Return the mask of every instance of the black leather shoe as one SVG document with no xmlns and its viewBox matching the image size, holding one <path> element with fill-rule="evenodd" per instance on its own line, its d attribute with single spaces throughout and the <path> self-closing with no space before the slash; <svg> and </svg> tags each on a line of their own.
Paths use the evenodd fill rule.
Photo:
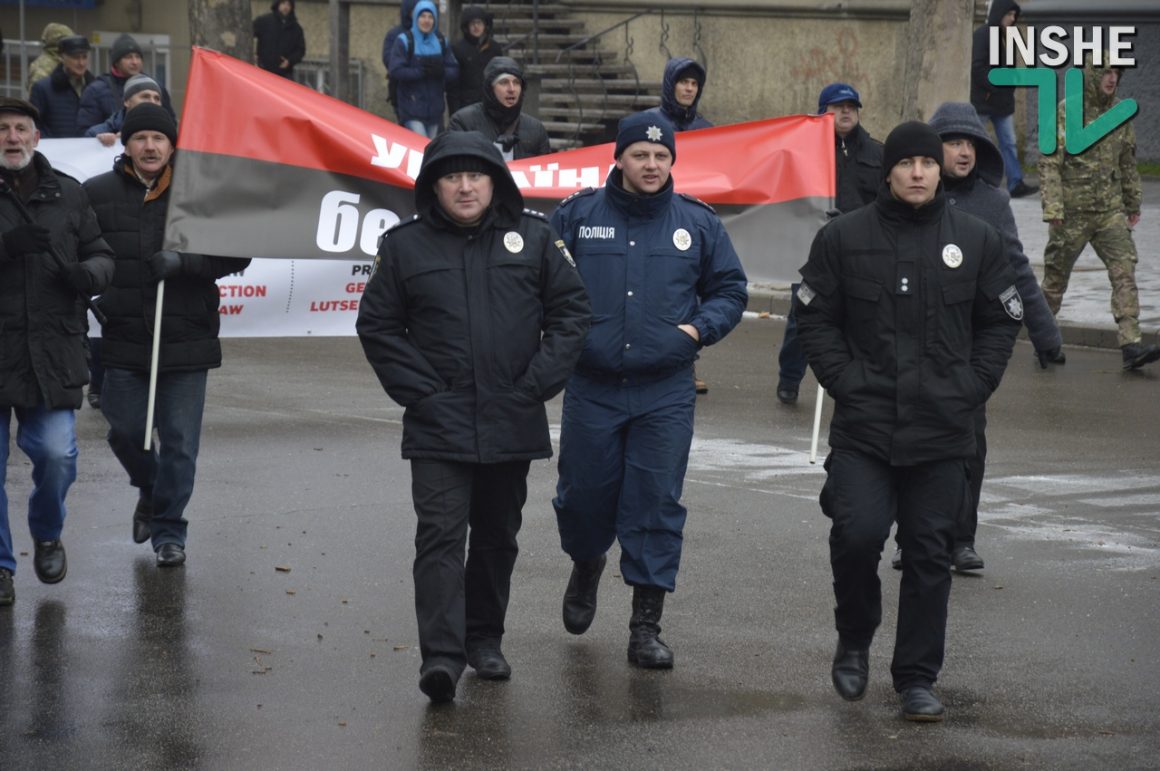
<svg viewBox="0 0 1160 771">
<path fill-rule="evenodd" d="M 151 498 L 142 493 L 139 498 L 133 514 L 132 537 L 134 542 L 140 544 L 150 540 L 151 536 L 150 522 L 153 514 Z"/>
<path fill-rule="evenodd" d="M 663 608 L 666 591 L 662 588 L 633 586 L 632 615 L 630 619 L 630 636 L 627 652 L 628 662 L 637 667 L 647 669 L 672 669 L 674 661 L 672 649 L 659 636 L 661 629 L 659 623 L 663 614 Z"/>
<path fill-rule="evenodd" d="M 1141 343 L 1134 343 L 1122 347 L 1123 370 L 1134 370 L 1160 359 L 1160 346 L 1154 345 L 1145 345 Z"/>
<path fill-rule="evenodd" d="M 901 547 L 896 547 L 891 562 L 891 567 L 895 570 L 902 570 L 903 565 L 902 560 L 902 551 Z"/>
<path fill-rule="evenodd" d="M 62 542 L 58 540 L 36 542 L 34 546 L 34 570 L 39 580 L 46 584 L 54 584 L 63 580 L 67 572 L 67 558 Z"/>
<path fill-rule="evenodd" d="M 903 691 L 901 695 L 903 716 L 906 720 L 921 722 L 941 722 L 944 718 L 945 708 L 929 687 L 921 686 L 914 686 Z"/>
<path fill-rule="evenodd" d="M 5 568 L 0 568 L 0 607 L 9 606 L 14 605 L 15 595 L 12 573 Z"/>
<path fill-rule="evenodd" d="M 592 623 L 596 610 L 599 582 L 607 561 L 606 555 L 592 560 L 575 560 L 563 602 L 563 621 L 565 628 L 569 633 L 577 635 L 584 633 Z"/>
<path fill-rule="evenodd" d="M 419 682 L 419 688 L 433 703 L 440 704 L 450 702 L 454 699 L 457 679 L 449 668 L 441 665 L 433 665 L 421 674 Z"/>
<path fill-rule="evenodd" d="M 788 383 L 783 381 L 778 383 L 776 394 L 779 401 L 784 404 L 795 404 L 798 398 L 799 390 L 797 385 Z"/>
<path fill-rule="evenodd" d="M 869 670 L 868 649 L 848 648 L 839 641 L 835 654 L 832 667 L 832 679 L 835 689 L 842 698 L 848 701 L 858 701 L 864 697 L 868 683 Z"/>
<path fill-rule="evenodd" d="M 955 548 L 952 553 L 952 565 L 955 571 L 962 572 L 976 570 L 980 570 L 984 568 L 984 562 L 972 546 L 964 545 Z"/>
<path fill-rule="evenodd" d="M 160 567 L 174 567 L 183 565 L 186 560 L 186 555 L 183 546 L 175 543 L 166 543 L 158 547 L 156 551 L 157 565 Z"/>
<path fill-rule="evenodd" d="M 467 656 L 468 664 L 475 669 L 477 676 L 485 680 L 508 680 L 511 675 L 511 668 L 497 644 L 492 644 L 468 649 Z"/>
<path fill-rule="evenodd" d="M 1034 185 L 1029 185 L 1022 181 L 1020 181 L 1010 192 L 1010 198 L 1019 198 L 1034 194 L 1039 191 L 1039 187 Z"/>
</svg>

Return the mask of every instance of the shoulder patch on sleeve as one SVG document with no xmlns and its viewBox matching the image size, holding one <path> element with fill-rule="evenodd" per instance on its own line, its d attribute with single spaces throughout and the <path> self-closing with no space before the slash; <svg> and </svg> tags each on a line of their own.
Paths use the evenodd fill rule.
<svg viewBox="0 0 1160 771">
<path fill-rule="evenodd" d="M 696 197 L 686 193 L 678 193 L 679 196 L 690 202 L 698 205 L 707 209 L 715 214 L 715 208 Z"/>
<path fill-rule="evenodd" d="M 560 202 L 559 206 L 563 206 L 569 204 L 574 199 L 585 196 L 594 194 L 597 190 L 596 188 L 588 187 L 571 194 Z"/>
<path fill-rule="evenodd" d="M 797 298 L 802 305 L 808 306 L 817 294 L 804 280 L 799 286 L 797 293 Z"/>
<path fill-rule="evenodd" d="M 565 243 L 562 239 L 558 239 L 553 242 L 566 261 L 574 268 L 577 266 Z"/>
<path fill-rule="evenodd" d="M 998 296 L 1007 315 L 1016 321 L 1022 321 L 1024 314 L 1023 304 L 1022 299 L 1017 290 L 1016 286 L 1012 284 Z"/>
</svg>

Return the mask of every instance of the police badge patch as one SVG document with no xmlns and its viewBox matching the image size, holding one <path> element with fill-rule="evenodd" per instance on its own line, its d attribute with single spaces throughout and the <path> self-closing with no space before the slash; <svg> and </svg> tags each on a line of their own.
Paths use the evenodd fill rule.
<svg viewBox="0 0 1160 771">
<path fill-rule="evenodd" d="M 802 282 L 799 287 L 797 294 L 798 301 L 805 305 L 809 305 L 812 300 L 816 295 L 816 292 L 809 287 L 805 282 Z"/>
<path fill-rule="evenodd" d="M 672 240 L 675 247 L 682 251 L 686 251 L 691 247 L 692 243 L 691 235 L 685 228 L 678 228 L 673 234 Z"/>
<path fill-rule="evenodd" d="M 942 258 L 945 265 L 950 268 L 957 268 L 963 263 L 963 254 L 960 248 L 956 245 L 952 243 L 945 246 L 942 252 Z"/>
<path fill-rule="evenodd" d="M 1005 311 L 1013 320 L 1022 321 L 1024 315 L 1023 302 L 1015 286 L 1013 284 L 1009 288 L 1000 294 L 999 298 L 1003 305 Z"/>
<path fill-rule="evenodd" d="M 576 265 L 572 256 L 566 246 L 564 240 L 555 240 L 555 245 L 569 264 L 575 269 Z"/>
<path fill-rule="evenodd" d="M 506 233 L 503 239 L 503 243 L 506 249 L 513 254 L 517 254 L 523 250 L 524 246 L 524 242 L 522 236 L 517 232 L 511 231 Z"/>
</svg>

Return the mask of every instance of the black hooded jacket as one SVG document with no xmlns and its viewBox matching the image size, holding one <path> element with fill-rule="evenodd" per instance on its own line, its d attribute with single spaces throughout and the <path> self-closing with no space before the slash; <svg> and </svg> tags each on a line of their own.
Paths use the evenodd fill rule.
<svg viewBox="0 0 1160 771">
<path fill-rule="evenodd" d="M 523 114 L 522 108 L 526 90 L 526 83 L 521 69 L 515 61 L 507 57 L 495 57 L 488 64 L 485 70 L 483 82 L 489 84 L 502 73 L 509 73 L 519 78 L 523 87 L 519 101 L 512 107 L 504 107 L 496 97 L 494 90 L 485 86 L 481 91 L 482 101 L 465 107 L 453 114 L 448 125 L 448 131 L 477 131 L 501 147 L 502 152 L 511 152 L 514 160 L 549 154 L 551 150 L 550 139 L 544 126 L 537 118 Z"/>
<path fill-rule="evenodd" d="M 427 458 L 476 463 L 493 463 L 551 457 L 552 450 L 543 402 L 562 390 L 578 359 L 590 321 L 589 299 L 574 263 L 542 214 L 523 209 L 523 198 L 494 145 L 477 132 L 445 132 L 428 144 L 416 183 L 416 217 L 389 230 L 381 242 L 374 270 L 361 300 L 356 327 L 365 355 L 390 398 L 405 407 L 402 446 L 403 458 Z M 472 228 L 458 225 L 442 211 L 434 187 L 440 173 L 449 167 L 439 162 L 452 157 L 468 158 L 468 165 L 486 168 L 495 188 L 492 202 L 481 222 Z"/>
<path fill-rule="evenodd" d="M 972 41 L 970 102 L 981 115 L 1007 116 L 1014 113 L 1015 101 L 1015 92 L 1013 87 L 993 86 L 987 78 L 991 68 L 989 61 L 990 43 L 990 27 L 997 26 L 1004 15 L 1013 10 L 1016 12 L 1016 24 L 1021 10 L 1020 6 L 1013 0 L 994 0 L 987 19 L 987 23 L 974 31 Z M 1004 36 L 1000 34 L 999 39 L 1005 50 Z M 999 66 L 1015 66 L 1011 63 L 1004 63 Z"/>
<path fill-rule="evenodd" d="M 450 47 L 459 64 L 459 79 L 455 82 L 446 85 L 446 96 L 449 115 L 464 107 L 480 102 L 484 97 L 485 69 L 491 60 L 502 54 L 501 47 L 492 40 L 493 15 L 478 6 L 469 6 L 463 9 L 460 18 L 460 28 L 463 36 Z M 483 20 L 486 28 L 482 37 L 477 39 L 470 35 L 469 26 L 473 20 Z"/>
<path fill-rule="evenodd" d="M 705 68 L 693 59 L 686 57 L 674 57 L 666 63 L 662 82 L 661 107 L 653 108 L 647 112 L 658 112 L 666 117 L 678 132 L 713 127 L 712 123 L 698 114 L 697 109 L 704 92 L 707 75 Z M 691 106 L 685 108 L 676 101 L 675 88 L 678 81 L 690 76 L 697 80 L 698 90 Z"/>
<path fill-rule="evenodd" d="M 257 64 L 263 69 L 285 77 L 292 77 L 294 66 L 304 58 L 306 50 L 304 32 L 296 17 L 293 0 L 291 0 L 291 12 L 284 18 L 278 11 L 279 0 L 274 0 L 271 5 L 271 12 L 258 17 L 252 22 L 253 35 L 257 41 Z M 288 61 L 288 66 L 283 69 L 280 64 L 282 57 Z"/>
</svg>

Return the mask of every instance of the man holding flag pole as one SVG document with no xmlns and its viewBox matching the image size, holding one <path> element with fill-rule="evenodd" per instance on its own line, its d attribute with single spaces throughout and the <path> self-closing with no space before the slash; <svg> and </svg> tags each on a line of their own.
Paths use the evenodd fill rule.
<svg viewBox="0 0 1160 771">
<path fill-rule="evenodd" d="M 108 318 L 102 329 L 105 378 L 101 408 L 110 425 L 108 442 L 140 494 L 133 515 L 132 538 L 139 544 L 151 539 L 159 567 L 184 564 L 187 521 L 182 516 L 192 494 L 199 444 L 208 370 L 221 366 L 217 278 L 244 270 L 250 260 L 162 250 L 177 133 L 173 117 L 161 106 L 144 102 L 128 111 L 120 134 L 126 152 L 115 161 L 114 169 L 84 183 L 104 235 L 115 254 L 116 268 L 111 286 L 102 298 L 101 306 Z M 159 448 L 149 447 L 153 427 L 158 430 Z"/>
</svg>

